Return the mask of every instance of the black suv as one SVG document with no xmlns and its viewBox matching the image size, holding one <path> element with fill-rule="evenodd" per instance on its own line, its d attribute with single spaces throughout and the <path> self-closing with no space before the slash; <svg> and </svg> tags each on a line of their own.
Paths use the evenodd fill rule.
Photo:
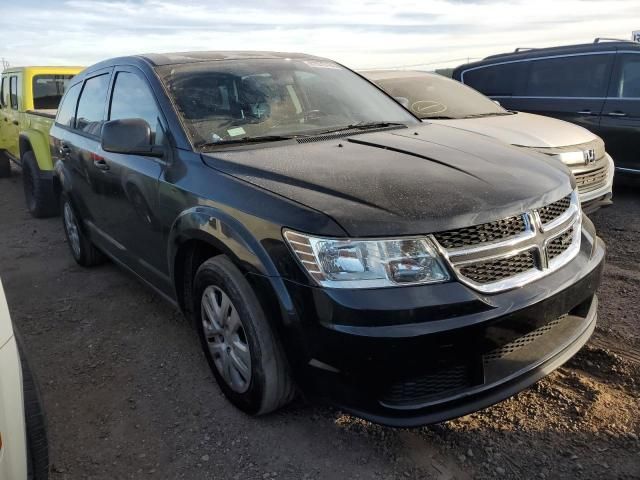
<svg viewBox="0 0 640 480">
<path fill-rule="evenodd" d="M 51 133 L 65 231 L 74 260 L 85 267 L 99 263 L 105 255 L 129 270 L 185 312 L 197 328 L 207 359 L 223 393 L 238 407 L 255 415 L 271 411 L 292 399 L 295 381 L 301 390 L 329 400 L 360 416 L 390 425 L 417 425 L 455 417 L 496 402 L 521 390 L 566 361 L 587 341 L 596 324 L 597 291 L 605 252 L 591 222 L 582 214 L 572 178 L 560 162 L 451 127 L 423 124 L 383 92 L 347 68 L 326 59 L 296 54 L 202 52 L 124 57 L 99 63 L 71 80 Z"/>
<path fill-rule="evenodd" d="M 596 39 L 594 43 L 570 46 L 534 49 L 518 49 L 514 52 L 490 56 L 481 61 L 459 66 L 453 71 L 453 77 L 498 101 L 508 109 L 547 115 L 578 124 L 592 131 L 602 138 L 619 171 L 640 174 L 640 44 L 633 42 Z"/>
</svg>

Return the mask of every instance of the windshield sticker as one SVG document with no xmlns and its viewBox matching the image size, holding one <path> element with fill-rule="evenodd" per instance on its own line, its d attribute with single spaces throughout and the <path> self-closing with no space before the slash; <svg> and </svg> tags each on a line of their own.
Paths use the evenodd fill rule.
<svg viewBox="0 0 640 480">
<path fill-rule="evenodd" d="M 323 61 L 312 60 L 308 61 L 304 61 L 304 63 L 310 67 L 315 68 L 317 68 L 341 69 L 341 68 L 338 64 L 331 62 Z"/>
<path fill-rule="evenodd" d="M 237 128 L 228 129 L 227 132 L 229 136 L 233 137 L 241 135 L 246 134 L 245 130 L 241 127 L 235 127 Z"/>
</svg>

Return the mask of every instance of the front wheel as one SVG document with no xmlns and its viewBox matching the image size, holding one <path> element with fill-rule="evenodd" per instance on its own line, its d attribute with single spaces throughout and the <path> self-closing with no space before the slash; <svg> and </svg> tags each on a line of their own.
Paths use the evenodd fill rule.
<svg viewBox="0 0 640 480">
<path fill-rule="evenodd" d="M 236 266 L 225 255 L 219 255 L 204 262 L 197 271 L 194 281 L 193 310 L 203 349 L 211 369 L 223 393 L 236 407 L 250 414 L 259 415 L 274 411 L 293 399 L 294 388 L 284 354 L 257 298 L 250 285 Z"/>
<path fill-rule="evenodd" d="M 69 246 L 74 260 L 80 265 L 86 267 L 90 267 L 104 262 L 104 255 L 94 246 L 90 240 L 82 230 L 77 214 L 67 196 L 63 194 L 61 198 L 61 207 L 64 231 Z"/>
</svg>

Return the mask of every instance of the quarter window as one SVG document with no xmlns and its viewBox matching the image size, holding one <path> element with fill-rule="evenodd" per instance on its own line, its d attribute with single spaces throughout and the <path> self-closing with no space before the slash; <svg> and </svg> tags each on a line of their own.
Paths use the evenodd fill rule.
<svg viewBox="0 0 640 480">
<path fill-rule="evenodd" d="M 18 108 L 18 103 L 17 80 L 18 80 L 17 76 L 11 76 L 10 79 L 10 102 L 11 108 L 17 110 Z"/>
<path fill-rule="evenodd" d="M 616 96 L 620 98 L 640 98 L 640 55 L 636 54 L 620 54 L 620 70 L 619 79 L 616 92 Z"/>
<path fill-rule="evenodd" d="M 530 96 L 553 97 L 605 97 L 607 89 L 612 55 L 604 54 L 597 55 L 584 55 L 532 60 L 525 95 Z"/>
<path fill-rule="evenodd" d="M 104 122 L 104 110 L 109 81 L 109 74 L 103 74 L 86 80 L 79 99 L 76 118 L 76 128 L 81 131 L 99 137 L 102 125 Z"/>
<path fill-rule="evenodd" d="M 111 101 L 109 120 L 128 119 L 138 118 L 146 121 L 150 126 L 152 133 L 153 143 L 159 146 L 162 142 L 162 128 L 159 119 L 161 115 L 157 107 L 155 99 L 145 80 L 135 74 L 127 72 L 119 72 L 116 78 Z"/>
<path fill-rule="evenodd" d="M 81 82 L 70 87 L 65 95 L 57 112 L 56 123 L 64 126 L 73 128 L 75 121 L 75 114 L 77 102 L 81 87 Z"/>
</svg>

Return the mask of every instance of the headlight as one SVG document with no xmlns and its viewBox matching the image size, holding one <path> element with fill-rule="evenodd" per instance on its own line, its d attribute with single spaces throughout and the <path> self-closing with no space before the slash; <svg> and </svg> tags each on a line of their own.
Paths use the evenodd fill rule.
<svg viewBox="0 0 640 480">
<path fill-rule="evenodd" d="M 321 286 L 336 288 L 371 288 L 442 282 L 449 280 L 449 276 L 438 255 L 431 241 L 425 237 L 398 239 L 374 239 L 376 240 L 318 238 L 291 231 L 284 231 L 284 237 L 307 272 Z"/>
</svg>

